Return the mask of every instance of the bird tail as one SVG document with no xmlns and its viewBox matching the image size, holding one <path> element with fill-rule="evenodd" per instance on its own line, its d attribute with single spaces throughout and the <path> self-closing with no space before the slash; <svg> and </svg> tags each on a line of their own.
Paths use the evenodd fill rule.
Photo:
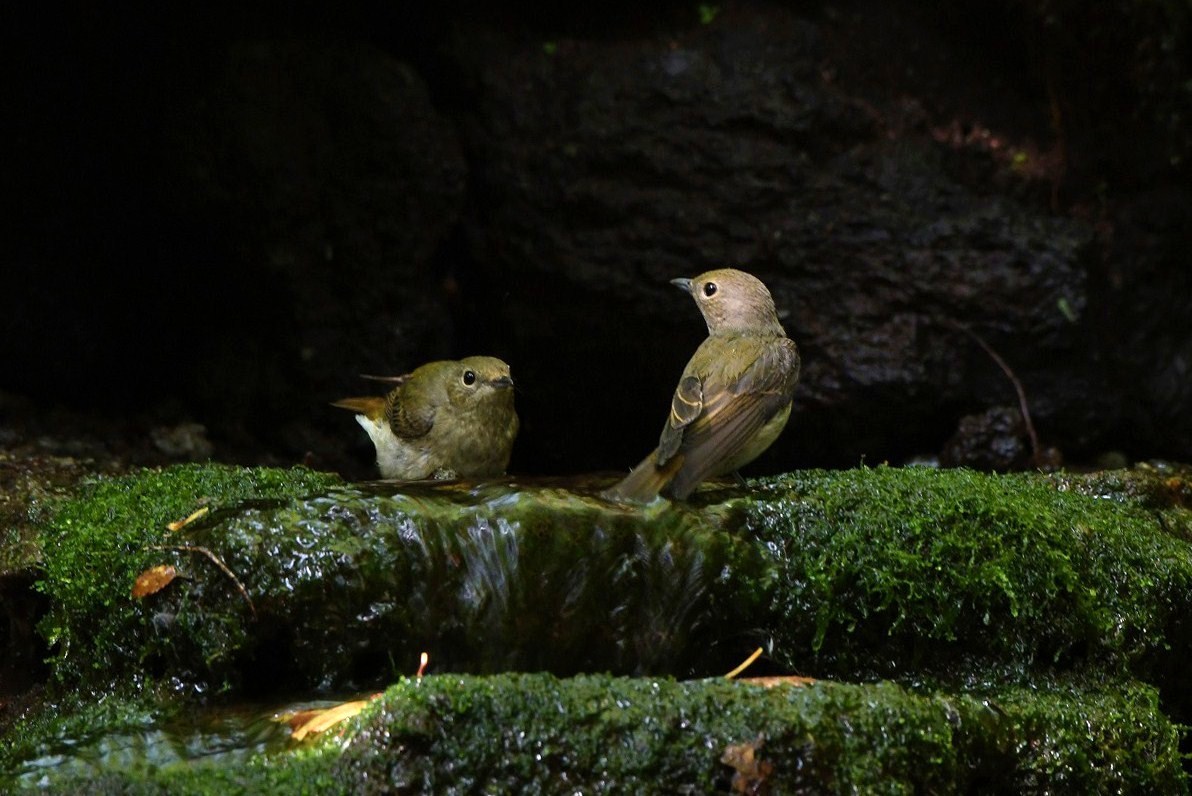
<svg viewBox="0 0 1192 796">
<path fill-rule="evenodd" d="M 682 466 L 684 457 L 681 453 L 671 457 L 664 466 L 659 467 L 656 463 L 657 452 L 653 451 L 621 481 L 601 494 L 606 499 L 621 502 L 635 502 L 644 503 L 652 501 L 668 486 Z"/>
<path fill-rule="evenodd" d="M 377 420 L 384 417 L 386 406 L 386 399 L 382 397 L 362 397 L 358 398 L 347 398 L 332 402 L 332 406 L 360 413 L 373 420 Z"/>
</svg>

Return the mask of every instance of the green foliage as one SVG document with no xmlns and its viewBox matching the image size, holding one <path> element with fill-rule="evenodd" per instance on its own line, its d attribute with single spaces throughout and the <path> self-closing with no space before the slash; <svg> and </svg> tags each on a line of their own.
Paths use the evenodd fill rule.
<svg viewBox="0 0 1192 796">
<path fill-rule="evenodd" d="M 100 478 L 83 485 L 74 496 L 51 504 L 40 538 L 45 572 L 37 587 L 50 598 L 50 610 L 39 627 L 56 650 L 55 669 L 67 682 L 82 679 L 101 684 L 117 672 L 136 671 L 140 663 L 169 640 L 162 631 L 174 618 L 149 610 L 129 595 L 138 573 L 167 559 L 167 554 L 154 546 L 189 544 L 187 535 L 168 531 L 166 524 L 185 517 L 203 505 L 214 513 L 247 500 L 275 501 L 322 491 L 341 482 L 337 477 L 304 469 L 246 469 L 207 464 L 179 466 L 116 478 Z M 207 561 L 196 566 L 213 566 Z"/>
<path fill-rule="evenodd" d="M 486 793 L 554 793 L 576 787 L 592 793 L 726 793 L 732 771 L 720 760 L 728 744 L 756 743 L 759 757 L 773 762 L 775 770 L 768 778 L 771 792 L 820 791 L 831 785 L 843 792 L 906 793 L 946 789 L 959 773 L 945 704 L 931 698 L 917 697 L 893 685 L 847 686 L 832 684 L 770 690 L 719 680 L 684 682 L 652 679 L 622 680 L 581 676 L 565 682 L 537 675 L 513 675 L 499 679 L 445 678 L 396 685 L 351 740 L 339 765 L 350 782 L 380 777 L 423 793 L 465 793 L 478 771 Z"/>
</svg>

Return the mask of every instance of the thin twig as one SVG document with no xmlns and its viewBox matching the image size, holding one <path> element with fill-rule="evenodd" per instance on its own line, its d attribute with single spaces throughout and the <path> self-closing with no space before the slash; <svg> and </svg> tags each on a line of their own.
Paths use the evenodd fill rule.
<svg viewBox="0 0 1192 796">
<path fill-rule="evenodd" d="M 731 671 L 724 675 L 725 679 L 733 679 L 748 667 L 761 656 L 763 652 L 763 648 L 759 646 L 747 659 Z"/>
<path fill-rule="evenodd" d="M 963 332 L 976 342 L 1002 370 L 1011 382 L 1017 394 L 1021 414 L 1031 443 L 1033 462 L 1036 466 L 1040 466 L 1042 461 L 1038 437 L 1031 418 L 1027 399 L 1023 385 L 1011 368 L 992 346 L 977 333 L 967 326 L 955 321 L 948 321 L 949 325 Z"/>
<path fill-rule="evenodd" d="M 168 545 L 166 546 L 151 546 L 150 549 L 159 550 L 171 550 L 194 553 L 200 553 L 208 558 L 233 582 L 247 603 L 254 619 L 257 618 L 255 607 L 245 587 L 228 566 L 215 554 L 210 550 L 204 547 L 187 545 Z"/>
</svg>

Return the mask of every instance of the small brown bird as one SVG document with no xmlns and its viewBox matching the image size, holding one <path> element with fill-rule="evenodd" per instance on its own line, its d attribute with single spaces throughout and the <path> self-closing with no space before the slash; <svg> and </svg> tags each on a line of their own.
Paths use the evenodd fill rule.
<svg viewBox="0 0 1192 796">
<path fill-rule="evenodd" d="M 377 464 L 383 478 L 407 480 L 494 476 L 504 474 L 520 424 L 514 408 L 513 383 L 508 365 L 498 358 L 479 356 L 455 361 L 432 361 L 405 375 L 390 380 L 398 384 L 386 397 L 346 398 L 331 405 L 357 412 L 356 419 L 373 441 L 377 454 Z"/>
<path fill-rule="evenodd" d="M 658 446 L 626 478 L 603 494 L 613 500 L 647 502 L 660 495 L 683 500 L 706 478 L 731 473 L 754 459 L 773 443 L 787 423 L 801 364 L 796 344 L 788 338 L 778 319 L 772 297 L 762 281 L 735 268 L 706 272 L 693 279 L 676 279 L 671 282 L 692 295 L 706 322 L 709 335 L 688 362 L 672 400 L 670 415 L 663 429 Z"/>
</svg>

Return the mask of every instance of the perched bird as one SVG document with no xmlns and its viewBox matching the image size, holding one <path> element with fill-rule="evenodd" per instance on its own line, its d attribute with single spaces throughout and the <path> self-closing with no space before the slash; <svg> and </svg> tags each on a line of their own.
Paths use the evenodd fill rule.
<svg viewBox="0 0 1192 796">
<path fill-rule="evenodd" d="M 731 473 L 760 455 L 778 437 L 788 420 L 800 368 L 798 349 L 779 323 L 772 297 L 762 281 L 734 268 L 706 272 L 693 279 L 676 279 L 671 282 L 692 295 L 707 324 L 709 335 L 688 362 L 672 400 L 670 413 L 657 446 L 626 478 L 603 494 L 611 500 L 648 502 L 660 494 L 683 500 L 706 478 Z"/>
<path fill-rule="evenodd" d="M 390 379 L 398 385 L 385 397 L 346 398 L 331 405 L 357 412 L 356 419 L 373 441 L 377 454 L 377 464 L 383 478 L 404 480 L 492 476 L 504 474 L 520 424 L 514 408 L 513 383 L 508 365 L 498 358 L 479 356 L 455 361 L 434 361 L 421 366 L 411 373 Z"/>
</svg>

